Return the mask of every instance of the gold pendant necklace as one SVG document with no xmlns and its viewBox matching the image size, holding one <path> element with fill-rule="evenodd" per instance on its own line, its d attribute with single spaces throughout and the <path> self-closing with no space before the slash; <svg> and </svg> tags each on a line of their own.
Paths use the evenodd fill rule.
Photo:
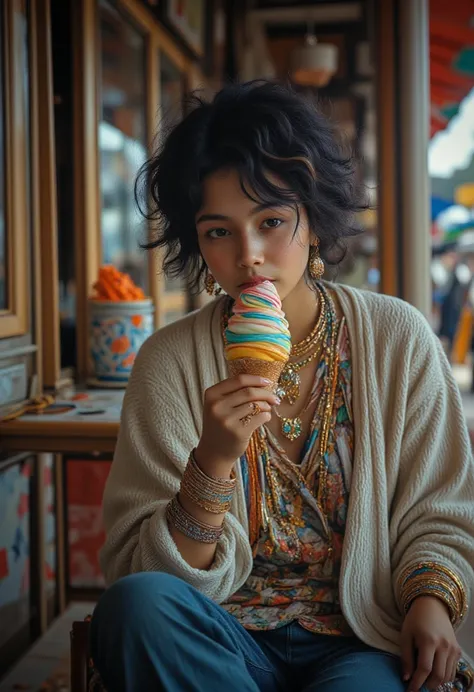
<svg viewBox="0 0 474 692">
<path fill-rule="evenodd" d="M 299 371 L 319 356 L 321 351 L 321 343 L 316 343 L 317 348 L 312 354 L 302 361 L 294 363 L 288 362 L 285 366 L 279 379 L 277 394 L 281 400 L 287 399 L 288 403 L 292 405 L 296 403 L 300 396 L 301 379 L 299 373 Z M 323 334 L 318 338 L 322 341 Z"/>
<path fill-rule="evenodd" d="M 309 408 L 313 399 L 313 390 L 311 389 L 307 402 L 301 411 L 297 416 L 289 417 L 282 417 L 275 408 L 275 415 L 280 419 L 280 427 L 282 435 L 291 442 L 292 442 L 299 438 L 303 430 L 303 417 Z"/>
<path fill-rule="evenodd" d="M 285 438 L 292 442 L 299 438 L 302 432 L 303 428 L 303 423 L 301 417 L 298 416 L 293 418 L 280 417 L 278 413 L 276 414 L 280 419 L 280 424 L 281 431 Z"/>
</svg>

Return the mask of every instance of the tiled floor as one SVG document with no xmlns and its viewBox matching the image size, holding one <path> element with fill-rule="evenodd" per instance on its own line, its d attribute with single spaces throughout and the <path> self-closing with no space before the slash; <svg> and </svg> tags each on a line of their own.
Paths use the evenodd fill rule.
<svg viewBox="0 0 474 692">
<path fill-rule="evenodd" d="M 37 692 L 44 681 L 64 663 L 69 651 L 69 635 L 73 620 L 81 620 L 93 611 L 94 603 L 73 603 L 66 611 L 52 626 L 47 632 L 29 651 L 25 656 L 0 682 L 0 692 Z"/>
</svg>

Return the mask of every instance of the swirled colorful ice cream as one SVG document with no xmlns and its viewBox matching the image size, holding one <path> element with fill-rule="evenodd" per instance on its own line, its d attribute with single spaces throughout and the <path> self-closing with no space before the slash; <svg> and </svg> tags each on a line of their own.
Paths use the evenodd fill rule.
<svg viewBox="0 0 474 692">
<path fill-rule="evenodd" d="M 245 289 L 235 302 L 232 315 L 229 319 L 226 331 L 226 357 L 228 361 L 250 358 L 273 362 L 287 362 L 291 348 L 291 338 L 286 318 L 282 310 L 281 301 L 274 284 L 269 281 L 265 281 L 254 286 Z"/>
</svg>

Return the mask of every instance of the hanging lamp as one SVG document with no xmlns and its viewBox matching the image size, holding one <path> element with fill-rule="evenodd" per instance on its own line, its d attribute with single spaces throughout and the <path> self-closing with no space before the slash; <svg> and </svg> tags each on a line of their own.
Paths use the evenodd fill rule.
<svg viewBox="0 0 474 692">
<path fill-rule="evenodd" d="M 320 88 L 327 85 L 336 72 L 338 67 L 338 48 L 334 44 L 326 43 L 319 43 L 314 31 L 314 23 L 308 25 L 308 30 L 304 40 L 303 44 L 294 49 L 290 57 L 290 74 L 293 81 L 298 84 L 304 86 L 315 86 Z"/>
</svg>

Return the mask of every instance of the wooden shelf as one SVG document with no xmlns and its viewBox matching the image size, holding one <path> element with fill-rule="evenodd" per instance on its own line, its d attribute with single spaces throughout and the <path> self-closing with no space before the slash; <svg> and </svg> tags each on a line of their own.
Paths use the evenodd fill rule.
<svg viewBox="0 0 474 692">
<path fill-rule="evenodd" d="M 24 421 L 18 420 L 0 424 L 0 436 L 2 440 L 2 449 L 7 452 L 14 451 L 21 451 L 37 453 L 46 452 L 61 454 L 70 452 L 109 453 L 114 451 L 119 426 L 118 422 L 61 421 L 56 420 L 46 421 Z"/>
</svg>

